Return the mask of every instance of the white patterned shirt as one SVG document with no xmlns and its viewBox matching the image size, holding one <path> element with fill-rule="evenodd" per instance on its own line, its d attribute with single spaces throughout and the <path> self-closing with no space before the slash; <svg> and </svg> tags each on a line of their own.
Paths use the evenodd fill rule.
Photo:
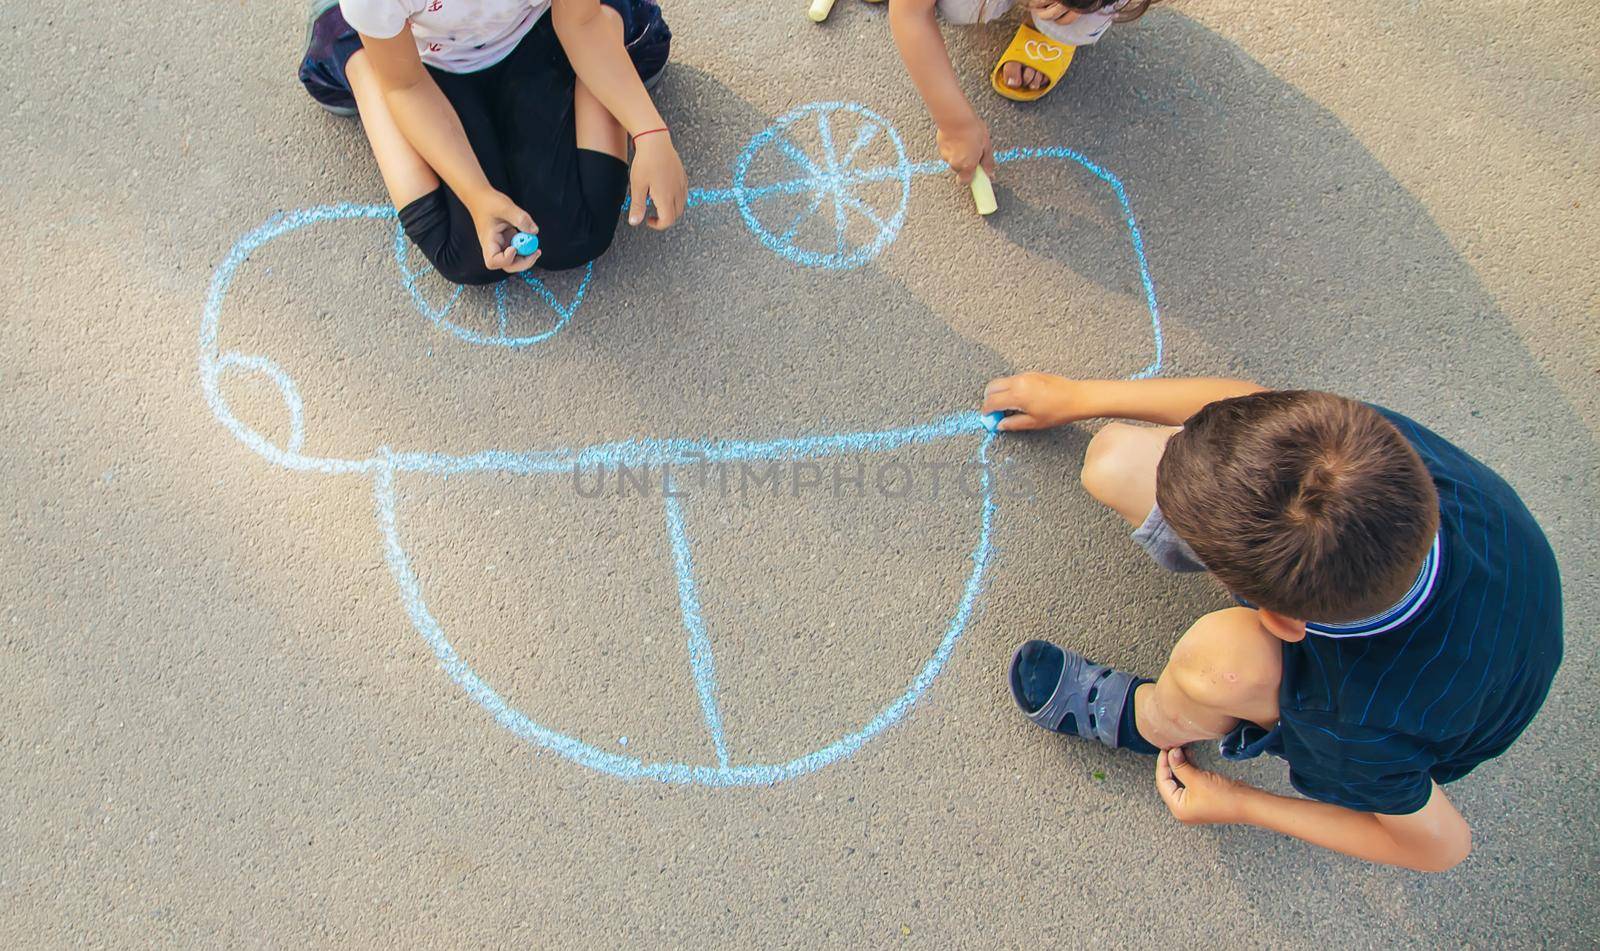
<svg viewBox="0 0 1600 951">
<path fill-rule="evenodd" d="M 381 39 L 393 38 L 410 22 L 422 62 L 448 72 L 465 73 L 487 68 L 508 55 L 550 7 L 550 0 L 341 0 L 340 5 L 346 22 L 359 33 Z"/>
</svg>

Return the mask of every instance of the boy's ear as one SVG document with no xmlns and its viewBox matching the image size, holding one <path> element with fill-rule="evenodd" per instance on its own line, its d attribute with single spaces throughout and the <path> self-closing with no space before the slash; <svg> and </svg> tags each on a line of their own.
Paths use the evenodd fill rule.
<svg viewBox="0 0 1600 951">
<path fill-rule="evenodd" d="M 1304 621 L 1290 618 L 1264 609 L 1258 609 L 1258 614 L 1261 624 L 1272 634 L 1285 642 L 1294 643 L 1302 641 L 1306 635 L 1306 625 Z"/>
</svg>

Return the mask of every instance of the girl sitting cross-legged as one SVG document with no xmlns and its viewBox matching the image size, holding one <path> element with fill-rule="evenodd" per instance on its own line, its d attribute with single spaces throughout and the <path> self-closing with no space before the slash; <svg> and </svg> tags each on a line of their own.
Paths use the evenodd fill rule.
<svg viewBox="0 0 1600 951">
<path fill-rule="evenodd" d="M 339 115 L 358 114 L 405 232 L 444 278 L 459 284 L 486 284 L 535 265 L 552 270 L 580 266 L 603 254 L 611 242 L 625 197 L 630 197 L 629 222 L 664 229 L 682 214 L 687 194 L 686 173 L 648 90 L 667 64 L 671 34 L 652 0 L 314 0 L 300 78 L 315 101 Z M 536 233 L 539 248 L 524 256 L 511 245 L 518 232 Z"/>
</svg>

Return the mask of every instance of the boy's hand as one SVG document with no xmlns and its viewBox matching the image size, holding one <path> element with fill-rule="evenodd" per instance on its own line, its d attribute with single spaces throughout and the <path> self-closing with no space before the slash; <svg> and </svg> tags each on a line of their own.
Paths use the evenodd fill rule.
<svg viewBox="0 0 1600 951">
<path fill-rule="evenodd" d="M 640 137 L 635 143 L 635 153 L 630 175 L 631 191 L 629 210 L 629 224 L 635 226 L 643 222 L 655 230 L 665 230 L 679 218 L 685 209 L 688 190 L 685 170 L 667 132 L 659 132 Z"/>
<path fill-rule="evenodd" d="M 539 251 L 520 259 L 510 243 L 518 231 L 537 234 L 538 230 L 532 218 L 501 192 L 492 190 L 470 203 L 469 208 L 481 246 L 486 267 L 513 273 L 525 270 L 533 265 L 540 255 Z"/>
<path fill-rule="evenodd" d="M 962 184 L 969 184 L 977 167 L 981 166 L 992 176 L 995 170 L 989 131 L 981 120 L 974 116 L 969 121 L 940 127 L 937 132 L 936 141 L 941 158 L 954 170 Z"/>
<path fill-rule="evenodd" d="M 984 413 L 1010 411 L 1014 413 L 1000 420 L 998 428 L 1004 431 L 1045 429 L 1099 415 L 1090 409 L 1084 397 L 1085 383 L 1042 372 L 1028 372 L 1018 375 L 996 379 L 987 384 L 980 412 Z"/>
<path fill-rule="evenodd" d="M 1194 766 L 1188 759 L 1183 749 L 1179 747 L 1158 753 L 1156 767 L 1156 789 L 1175 818 L 1186 825 L 1227 824 L 1241 821 L 1243 797 L 1251 787 Z"/>
</svg>

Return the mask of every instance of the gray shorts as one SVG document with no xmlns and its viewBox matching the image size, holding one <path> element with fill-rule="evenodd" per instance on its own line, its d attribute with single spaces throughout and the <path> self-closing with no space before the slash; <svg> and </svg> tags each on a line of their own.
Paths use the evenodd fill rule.
<svg viewBox="0 0 1600 951">
<path fill-rule="evenodd" d="M 1158 504 L 1154 504 L 1143 524 L 1133 532 L 1132 539 L 1149 554 L 1156 563 L 1167 570 L 1177 572 L 1203 572 L 1207 570 L 1189 545 L 1176 533 L 1165 519 Z"/>
</svg>

